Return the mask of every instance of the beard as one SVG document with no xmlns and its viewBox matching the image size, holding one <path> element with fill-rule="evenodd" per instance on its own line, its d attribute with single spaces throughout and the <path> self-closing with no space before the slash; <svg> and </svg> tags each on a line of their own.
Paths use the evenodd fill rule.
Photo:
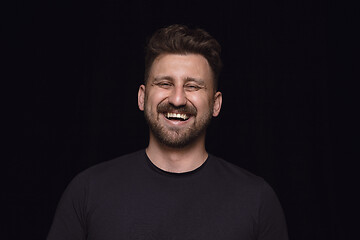
<svg viewBox="0 0 360 240">
<path fill-rule="evenodd" d="M 164 145 L 168 147 L 175 148 L 183 148 L 193 143 L 197 139 L 205 133 L 207 128 L 210 123 L 212 118 L 213 108 L 212 106 L 209 107 L 209 111 L 202 116 L 197 117 L 197 109 L 193 106 L 175 107 L 168 103 L 161 103 L 157 106 L 157 110 L 155 114 L 150 111 L 145 102 L 144 109 L 144 115 L 147 122 L 149 126 L 151 132 L 158 141 Z M 180 127 L 175 126 L 171 127 L 163 125 L 160 120 L 160 115 L 166 112 L 175 112 L 179 113 L 186 113 L 190 115 L 195 118 L 194 122 L 190 126 Z"/>
</svg>

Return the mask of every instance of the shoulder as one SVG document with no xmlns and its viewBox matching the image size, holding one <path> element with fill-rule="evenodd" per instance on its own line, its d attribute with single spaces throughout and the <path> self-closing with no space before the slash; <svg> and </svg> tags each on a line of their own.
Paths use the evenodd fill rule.
<svg viewBox="0 0 360 240">
<path fill-rule="evenodd" d="M 115 181 L 120 178 L 125 178 L 133 173 L 133 171 L 140 170 L 139 165 L 143 164 L 144 154 L 144 150 L 140 150 L 135 152 L 131 153 L 100 163 L 90 167 L 77 174 L 72 181 L 73 184 L 78 185 L 78 184 L 83 185 L 87 185 L 95 183 L 101 184 L 105 182 L 111 181 Z"/>
<path fill-rule="evenodd" d="M 280 210 L 280 205 L 278 199 L 274 190 L 263 178 L 252 173 L 236 165 L 226 161 L 220 158 L 212 156 L 214 161 L 213 162 L 216 167 L 216 173 L 218 181 L 222 183 L 223 188 L 237 196 L 242 199 L 246 198 L 255 205 L 259 208 L 263 208 L 265 206 L 269 206 L 269 208 L 273 208 L 275 205 Z"/>
<path fill-rule="evenodd" d="M 125 168 L 130 168 L 135 165 L 139 163 L 139 160 L 144 159 L 145 154 L 143 149 L 138 151 L 121 156 L 101 163 L 95 165 L 83 171 L 83 174 L 95 174 L 93 175 L 106 173 L 106 174 L 110 173 L 114 171 L 118 171 Z"/>
<path fill-rule="evenodd" d="M 262 177 L 256 175 L 241 167 L 227 161 L 221 158 L 217 157 L 211 155 L 212 161 L 213 170 L 213 174 L 217 179 L 217 181 L 221 182 L 224 187 L 236 192 L 257 198 L 263 198 L 266 196 L 275 194 L 272 188 Z"/>
<path fill-rule="evenodd" d="M 234 180 L 240 181 L 243 182 L 256 184 L 260 184 L 264 182 L 264 179 L 256 175 L 241 167 L 216 156 L 210 155 L 212 160 L 212 162 L 218 175 L 221 175 L 221 177 L 230 178 Z"/>
</svg>

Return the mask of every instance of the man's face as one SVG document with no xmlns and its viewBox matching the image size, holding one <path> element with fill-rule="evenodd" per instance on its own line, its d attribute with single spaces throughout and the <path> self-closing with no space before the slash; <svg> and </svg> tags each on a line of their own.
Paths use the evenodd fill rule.
<svg viewBox="0 0 360 240">
<path fill-rule="evenodd" d="M 177 54 L 163 54 L 156 58 L 152 65 L 146 86 L 141 85 L 139 89 L 138 99 L 139 107 L 143 111 L 150 128 L 150 134 L 157 140 L 166 146 L 178 148 L 184 147 L 197 140 L 204 138 L 206 128 L 210 122 L 212 116 L 217 116 L 220 112 L 222 97 L 220 92 L 215 92 L 212 73 L 211 69 L 207 61 L 203 56 L 196 54 L 179 55 Z"/>
</svg>

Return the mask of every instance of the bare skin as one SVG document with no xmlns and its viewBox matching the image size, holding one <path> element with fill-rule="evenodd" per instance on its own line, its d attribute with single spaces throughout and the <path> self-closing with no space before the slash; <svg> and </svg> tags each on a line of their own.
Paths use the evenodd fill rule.
<svg viewBox="0 0 360 240">
<path fill-rule="evenodd" d="M 207 61 L 203 56 L 196 54 L 179 55 L 177 54 L 163 54 L 156 58 L 151 68 L 149 78 L 147 84 L 140 86 L 138 94 L 138 101 L 139 109 L 147 112 L 150 117 L 162 130 L 162 134 L 168 137 L 169 141 L 176 140 L 181 137 L 191 133 L 196 129 L 200 129 L 209 118 L 218 116 L 221 108 L 222 100 L 222 96 L 220 92 L 215 92 L 213 84 L 212 73 L 211 69 Z M 207 158 L 208 154 L 205 148 L 205 138 L 206 132 L 204 128 L 190 143 L 180 147 L 174 147 L 164 144 L 150 129 L 150 135 L 149 144 L 146 150 L 147 155 L 154 165 L 165 171 L 179 173 L 192 171 L 202 165 Z M 162 104 L 172 105 L 175 109 L 179 107 L 190 107 L 196 110 L 196 114 L 188 114 L 181 120 L 174 118 L 167 118 L 167 113 L 158 112 L 157 107 Z M 169 112 L 173 115 L 175 110 Z"/>
</svg>

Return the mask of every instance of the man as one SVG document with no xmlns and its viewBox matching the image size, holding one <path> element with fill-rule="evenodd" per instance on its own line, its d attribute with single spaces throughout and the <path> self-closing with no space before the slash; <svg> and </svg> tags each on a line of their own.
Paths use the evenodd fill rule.
<svg viewBox="0 0 360 240">
<path fill-rule="evenodd" d="M 47 240 L 64 239 L 114 240 L 127 239 L 218 240 L 222 239 L 229 240 L 288 240 L 285 221 L 280 205 L 273 191 L 264 180 L 219 158 L 208 154 L 205 148 L 205 137 L 206 129 L 212 117 L 218 116 L 222 103 L 222 94 L 217 91 L 217 81 L 221 67 L 220 46 L 207 32 L 199 29 L 192 30 L 180 25 L 173 25 L 156 31 L 148 43 L 145 64 L 145 81 L 138 91 L 138 108 L 143 111 L 150 130 L 149 144 L 146 149 L 100 164 L 81 173 L 73 180 L 64 193 L 57 210 L 54 220 Z"/>
</svg>

